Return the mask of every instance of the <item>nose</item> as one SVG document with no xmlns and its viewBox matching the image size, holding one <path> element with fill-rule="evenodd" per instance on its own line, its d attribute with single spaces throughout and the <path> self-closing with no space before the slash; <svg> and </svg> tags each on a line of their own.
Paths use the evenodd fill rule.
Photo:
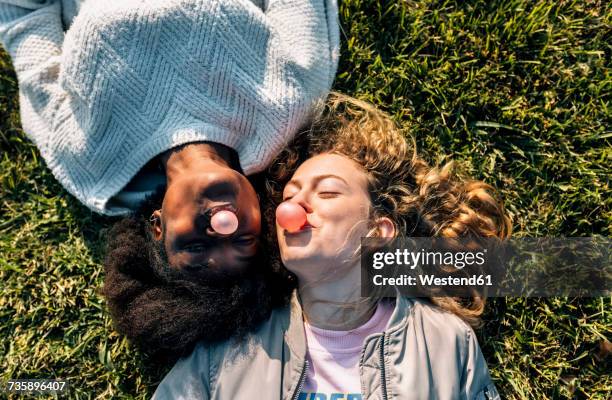
<svg viewBox="0 0 612 400">
<path fill-rule="evenodd" d="M 306 212 L 308 214 L 309 214 L 313 212 L 313 210 L 308 200 L 309 200 L 308 194 L 306 190 L 302 189 L 288 201 L 297 204 L 303 208 Z"/>
</svg>

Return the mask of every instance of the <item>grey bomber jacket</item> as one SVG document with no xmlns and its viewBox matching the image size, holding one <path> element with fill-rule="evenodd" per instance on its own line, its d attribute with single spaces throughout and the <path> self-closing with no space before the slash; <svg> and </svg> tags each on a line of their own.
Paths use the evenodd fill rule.
<svg viewBox="0 0 612 400">
<path fill-rule="evenodd" d="M 362 400 L 406 399 L 410 400 L 438 399 L 442 400 L 459 399 L 480 400 L 501 399 L 493 383 L 473 330 L 459 318 L 421 299 L 397 297 L 394 311 L 383 333 L 370 335 L 364 342 L 360 363 Z M 154 400 L 210 399 L 221 400 L 238 400 L 267 399 L 290 400 L 297 399 L 306 375 L 306 343 L 301 309 L 295 293 L 289 306 L 274 310 L 270 318 L 240 343 L 230 340 L 213 345 L 198 344 L 190 355 L 179 360 L 162 381 L 153 396 Z"/>
</svg>

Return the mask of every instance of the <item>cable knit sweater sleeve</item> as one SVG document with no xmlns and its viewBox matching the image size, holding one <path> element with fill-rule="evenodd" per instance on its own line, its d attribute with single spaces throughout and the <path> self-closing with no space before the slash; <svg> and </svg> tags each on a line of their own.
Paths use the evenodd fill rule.
<svg viewBox="0 0 612 400">
<path fill-rule="evenodd" d="M 61 18 L 61 5 L 59 0 L 46 1 L 42 0 L 14 0 L 0 2 L 0 40 L 11 57 L 19 81 L 21 114 L 29 116 L 21 121 L 24 129 L 39 148 L 44 148 L 48 144 L 55 106 L 61 102 L 64 96 L 58 85 L 58 81 L 61 59 L 61 50 L 64 38 L 64 33 Z"/>
<path fill-rule="evenodd" d="M 329 92 L 337 66 L 339 31 L 336 0 L 269 0 L 265 2 L 242 0 L 125 0 L 94 1 L 64 0 L 83 4 L 66 33 L 66 9 L 59 0 L 0 0 L 0 40 L 11 56 L 17 73 L 23 129 L 38 148 L 53 174 L 68 191 L 93 210 L 110 215 L 123 214 L 138 203 L 113 202 L 148 161 L 172 147 L 195 141 L 215 141 L 237 149 L 243 170 L 248 174 L 261 171 L 309 118 L 315 104 Z M 139 200 L 155 188 L 144 183 L 130 198 Z"/>
</svg>

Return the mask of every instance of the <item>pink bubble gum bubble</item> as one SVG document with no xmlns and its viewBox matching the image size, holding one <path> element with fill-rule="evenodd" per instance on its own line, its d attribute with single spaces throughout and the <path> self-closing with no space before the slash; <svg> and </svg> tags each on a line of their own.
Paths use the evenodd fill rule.
<svg viewBox="0 0 612 400">
<path fill-rule="evenodd" d="M 306 223 L 307 219 L 306 213 L 304 209 L 299 205 L 295 203 L 289 202 L 283 202 L 277 207 L 276 212 L 276 219 L 278 224 L 283 228 L 290 232 L 294 232 L 299 230 Z"/>
<path fill-rule="evenodd" d="M 216 232 L 223 235 L 229 235 L 233 233 L 237 230 L 238 226 L 238 220 L 237 216 L 232 212 L 227 210 L 223 210 L 215 213 L 211 218 L 210 224 L 212 229 Z"/>
</svg>

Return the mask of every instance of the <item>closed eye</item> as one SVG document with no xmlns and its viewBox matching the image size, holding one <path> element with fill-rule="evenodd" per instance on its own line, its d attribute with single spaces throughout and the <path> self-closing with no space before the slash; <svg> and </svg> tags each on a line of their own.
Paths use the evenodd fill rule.
<svg viewBox="0 0 612 400">
<path fill-rule="evenodd" d="M 210 246 L 206 244 L 202 243 L 193 243 L 183 247 L 181 250 L 184 251 L 192 253 L 200 253 L 205 251 L 209 249 Z"/>
<path fill-rule="evenodd" d="M 332 198 L 337 197 L 342 193 L 337 192 L 326 191 L 322 192 L 319 192 L 319 197 L 324 198 Z"/>
</svg>

